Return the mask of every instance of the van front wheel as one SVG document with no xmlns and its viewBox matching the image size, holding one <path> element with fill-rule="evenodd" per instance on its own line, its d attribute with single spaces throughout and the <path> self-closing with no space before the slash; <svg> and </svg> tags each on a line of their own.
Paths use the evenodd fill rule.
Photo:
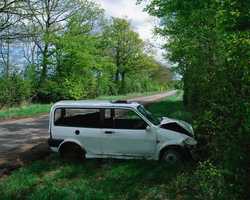
<svg viewBox="0 0 250 200">
<path fill-rule="evenodd" d="M 79 145 L 72 143 L 64 143 L 62 147 L 61 146 L 59 151 L 62 158 L 66 160 L 70 160 L 77 161 L 84 160 L 85 158 L 85 154 L 81 147 Z"/>
<path fill-rule="evenodd" d="M 180 164 L 182 161 L 182 157 L 180 152 L 176 149 L 166 149 L 163 153 L 161 157 L 161 161 L 166 162 L 168 164 L 173 165 Z"/>
</svg>

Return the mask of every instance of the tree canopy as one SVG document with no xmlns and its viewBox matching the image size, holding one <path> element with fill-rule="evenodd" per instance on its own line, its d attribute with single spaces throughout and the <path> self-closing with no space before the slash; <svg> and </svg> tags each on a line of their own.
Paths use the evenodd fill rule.
<svg viewBox="0 0 250 200">
<path fill-rule="evenodd" d="M 171 80 L 167 79 L 161 82 L 157 81 L 156 74 L 161 73 L 162 65 L 155 60 L 154 55 L 145 52 L 146 44 L 133 29 L 131 25 L 126 19 L 114 18 L 107 18 L 104 13 L 103 9 L 93 1 L 85 0 L 24 0 L 22 1 L 16 1 L 13 5 L 18 12 L 13 13 L 9 11 L 13 1 L 6 1 L 0 8 L 1 17 L 0 24 L 3 21 L 5 12 L 12 19 L 17 18 L 18 22 L 7 20 L 8 27 L 2 26 L 0 32 L 9 34 L 2 34 L 2 42 L 0 48 L 1 59 L 0 69 L 1 73 L 0 82 L 2 81 L 1 93 L 4 98 L 0 102 L 0 106 L 18 104 L 24 101 L 32 101 L 47 102 L 56 101 L 60 99 L 74 99 L 91 98 L 101 95 L 109 95 L 122 94 L 132 92 L 159 91 L 167 88 Z M 25 62 L 20 63 L 21 68 L 16 67 L 12 64 L 11 53 L 15 52 L 15 43 L 21 45 Z M 25 85 L 28 89 L 23 94 L 20 90 L 21 97 L 13 102 L 9 100 L 16 95 L 10 89 L 17 84 Z M 16 29 L 15 33 L 9 30 Z M 3 84 L 6 82 L 10 84 Z"/>
</svg>

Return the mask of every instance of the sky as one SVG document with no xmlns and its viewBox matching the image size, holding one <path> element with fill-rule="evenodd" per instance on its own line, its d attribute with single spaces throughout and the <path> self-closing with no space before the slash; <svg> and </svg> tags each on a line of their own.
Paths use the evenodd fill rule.
<svg viewBox="0 0 250 200">
<path fill-rule="evenodd" d="M 156 18 L 143 11 L 143 5 L 136 5 L 136 0 L 93 0 L 97 3 L 100 4 L 102 8 L 104 8 L 107 16 L 111 16 L 116 17 L 125 18 L 129 20 L 134 30 L 139 33 L 140 37 L 145 41 L 149 40 L 155 47 L 154 49 L 156 54 L 155 58 L 162 63 L 166 64 L 167 63 L 165 59 L 163 58 L 162 53 L 165 53 L 164 52 L 160 47 L 164 42 L 164 40 L 158 36 L 155 36 L 153 32 L 154 28 L 157 24 L 159 20 Z"/>
</svg>

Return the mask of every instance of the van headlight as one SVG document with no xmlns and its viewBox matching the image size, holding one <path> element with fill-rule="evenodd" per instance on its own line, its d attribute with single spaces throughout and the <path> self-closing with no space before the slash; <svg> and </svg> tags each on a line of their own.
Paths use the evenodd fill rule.
<svg viewBox="0 0 250 200">
<path fill-rule="evenodd" d="M 197 144 L 197 141 L 191 137 L 189 137 L 184 140 L 184 144 L 189 146 L 193 146 Z"/>
</svg>

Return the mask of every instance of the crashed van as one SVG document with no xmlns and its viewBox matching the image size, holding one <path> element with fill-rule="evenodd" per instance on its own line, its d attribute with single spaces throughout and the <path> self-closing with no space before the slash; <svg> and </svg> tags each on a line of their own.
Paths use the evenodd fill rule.
<svg viewBox="0 0 250 200">
<path fill-rule="evenodd" d="M 146 159 L 161 160 L 170 163 L 176 163 L 182 160 L 187 154 L 192 155 L 192 151 L 197 143 L 194 137 L 193 129 L 191 125 L 183 121 L 172 119 L 166 117 L 158 118 L 151 113 L 142 105 L 136 102 L 120 101 L 110 101 L 85 100 L 81 101 L 61 101 L 54 104 L 51 109 L 49 124 L 49 138 L 48 143 L 52 151 L 59 152 L 62 157 L 67 158 L 107 158 L 130 159 Z"/>
</svg>

